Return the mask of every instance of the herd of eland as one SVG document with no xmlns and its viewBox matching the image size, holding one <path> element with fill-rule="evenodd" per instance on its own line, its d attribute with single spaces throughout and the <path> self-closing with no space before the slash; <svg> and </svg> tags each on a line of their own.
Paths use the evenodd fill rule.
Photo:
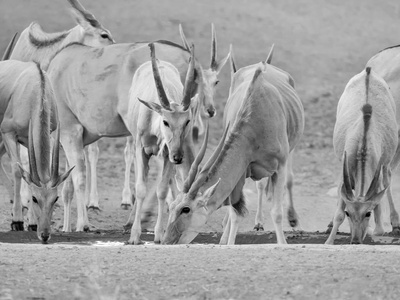
<svg viewBox="0 0 400 300">
<path fill-rule="evenodd" d="M 58 187 L 62 182 L 61 198 L 64 205 L 63 232 L 71 232 L 71 202 L 75 197 L 77 205 L 76 231 L 89 231 L 88 209 L 99 209 L 96 168 L 99 152 L 97 141 L 103 137 L 126 137 L 125 159 L 126 167 L 121 206 L 126 209 L 134 203 L 128 223 L 132 227 L 128 244 L 141 244 L 141 219 L 149 176 L 150 160 L 153 155 L 161 169 L 155 193 L 158 200 L 158 210 L 154 242 L 163 244 L 190 243 L 198 234 L 212 213 L 223 206 L 228 207 L 223 223 L 224 228 L 220 244 L 234 244 L 240 218 L 247 212 L 243 188 L 247 177 L 257 182 L 258 206 L 254 229 L 263 230 L 262 199 L 264 191 L 272 202 L 271 215 L 278 243 L 286 244 L 282 223 L 285 194 L 289 197 L 286 213 L 291 227 L 298 226 L 298 217 L 294 207 L 292 188 L 294 176 L 292 166 L 296 146 L 302 138 L 305 120 L 303 105 L 296 91 L 294 81 L 290 74 L 272 65 L 273 47 L 264 61 L 237 69 L 231 45 L 229 54 L 217 60 L 216 29 L 211 24 L 211 63 L 205 69 L 196 58 L 195 46 L 187 41 L 181 24 L 179 28 L 182 45 L 166 40 L 148 42 L 116 43 L 108 30 L 76 0 L 68 0 L 77 26 L 64 32 L 47 33 L 35 22 L 23 31 L 17 41 L 13 37 L 0 63 L 0 157 L 7 153 L 11 164 L 11 174 L 0 167 L 0 178 L 13 200 L 11 230 L 24 231 L 23 206 L 28 208 L 29 229 L 36 231 L 39 239 L 45 244 L 50 238 L 52 213 L 58 198 Z M 395 233 L 400 233 L 400 222 L 391 191 L 391 174 L 400 162 L 400 47 L 396 46 L 382 51 L 370 59 L 363 70 L 349 81 L 338 103 L 333 140 L 335 153 L 342 164 L 338 193 L 337 209 L 329 226 L 330 235 L 326 243 L 333 244 L 339 227 L 347 216 L 350 225 L 351 243 L 362 243 L 367 234 L 383 235 L 382 197 L 387 195 L 392 228 Z M 223 115 L 224 133 L 208 160 L 203 164 L 209 136 L 208 119 L 217 115 L 214 100 L 219 74 L 228 61 L 231 69 L 231 84 Z M 66 156 L 65 173 L 59 174 L 60 149 Z M 135 169 L 135 185 L 133 194 L 129 184 L 132 162 Z M 166 208 L 169 215 L 165 229 L 163 217 Z M 373 212 L 375 223 L 374 231 L 369 224 Z M 204 140 L 197 150 L 199 137 Z"/>
</svg>

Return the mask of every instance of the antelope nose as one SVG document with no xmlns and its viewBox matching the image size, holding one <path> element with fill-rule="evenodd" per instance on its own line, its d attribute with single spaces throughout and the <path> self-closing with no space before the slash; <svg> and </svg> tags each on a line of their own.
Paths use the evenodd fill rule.
<svg viewBox="0 0 400 300">
<path fill-rule="evenodd" d="M 211 108 L 207 109 L 208 116 L 211 118 L 215 115 L 215 109 L 209 109 Z"/>
<path fill-rule="evenodd" d="M 50 234 L 46 233 L 41 233 L 41 238 L 43 243 L 46 243 L 49 239 L 50 238 Z"/>
<path fill-rule="evenodd" d="M 182 155 L 178 154 L 174 154 L 173 157 L 174 163 L 177 164 L 181 164 L 182 162 Z"/>
</svg>

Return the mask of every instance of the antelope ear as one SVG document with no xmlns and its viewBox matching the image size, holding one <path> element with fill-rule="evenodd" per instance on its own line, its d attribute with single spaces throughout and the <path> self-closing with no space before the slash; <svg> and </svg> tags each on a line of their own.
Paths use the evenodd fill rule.
<svg viewBox="0 0 400 300">
<path fill-rule="evenodd" d="M 26 182 L 29 186 L 32 183 L 31 176 L 27 171 L 25 171 L 23 167 L 22 167 L 20 163 L 17 163 L 18 166 L 22 177 Z"/>
<path fill-rule="evenodd" d="M 219 178 L 217 182 L 212 186 L 207 189 L 204 193 L 203 195 L 204 199 L 207 199 L 207 201 L 212 197 L 216 190 L 216 189 L 219 184 L 221 180 L 221 178 Z"/>
<path fill-rule="evenodd" d="M 76 166 L 74 166 L 71 168 L 66 172 L 60 176 L 59 177 L 57 181 L 53 183 L 53 185 L 51 186 L 55 187 L 59 185 L 65 181 L 67 179 L 71 172 L 74 168 Z"/>
<path fill-rule="evenodd" d="M 159 114 L 163 113 L 162 112 L 162 106 L 154 102 L 149 102 L 142 100 L 138 98 L 139 101 L 150 109 L 158 113 Z"/>
<path fill-rule="evenodd" d="M 342 184 L 341 190 L 341 194 L 342 198 L 347 200 L 348 201 L 353 201 L 354 199 L 353 200 L 353 195 L 348 193 L 347 193 L 345 185 L 346 184 Z"/>
<path fill-rule="evenodd" d="M 376 203 L 377 205 L 381 200 L 381 199 L 385 193 L 387 188 L 386 186 L 383 190 L 370 196 L 366 201 L 372 201 Z"/>
</svg>

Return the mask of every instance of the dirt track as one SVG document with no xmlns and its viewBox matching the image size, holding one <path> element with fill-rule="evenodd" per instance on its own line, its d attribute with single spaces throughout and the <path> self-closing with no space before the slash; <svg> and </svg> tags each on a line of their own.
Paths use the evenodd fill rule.
<svg viewBox="0 0 400 300">
<path fill-rule="evenodd" d="M 274 245 L 248 245 L 234 246 L 198 245 L 168 246 L 146 245 L 138 247 L 115 245 L 84 246 L 74 245 L 42 245 L 0 244 L 0 263 L 2 271 L 0 275 L 0 299 L 172 299 L 342 299 L 400 299 L 400 289 L 398 284 L 400 259 L 399 246 L 349 246 L 299 245 L 280 246 Z M 27 262 L 21 261 L 25 257 Z"/>
</svg>

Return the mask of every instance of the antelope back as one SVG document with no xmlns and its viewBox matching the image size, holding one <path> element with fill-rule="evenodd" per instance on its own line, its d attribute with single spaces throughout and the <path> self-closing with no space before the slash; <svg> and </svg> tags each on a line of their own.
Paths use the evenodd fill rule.
<svg viewBox="0 0 400 300">
<path fill-rule="evenodd" d="M 69 0 L 71 7 L 71 11 L 78 25 L 70 30 L 56 33 L 48 33 L 44 32 L 39 24 L 34 22 L 22 32 L 20 37 L 17 42 L 10 59 L 25 61 L 33 61 L 38 62 L 43 70 L 47 70 L 50 61 L 56 53 L 70 43 L 81 43 L 85 45 L 96 47 L 101 47 L 115 43 L 109 31 L 101 25 L 91 13 L 84 9 L 82 5 L 76 0 Z"/>
</svg>

